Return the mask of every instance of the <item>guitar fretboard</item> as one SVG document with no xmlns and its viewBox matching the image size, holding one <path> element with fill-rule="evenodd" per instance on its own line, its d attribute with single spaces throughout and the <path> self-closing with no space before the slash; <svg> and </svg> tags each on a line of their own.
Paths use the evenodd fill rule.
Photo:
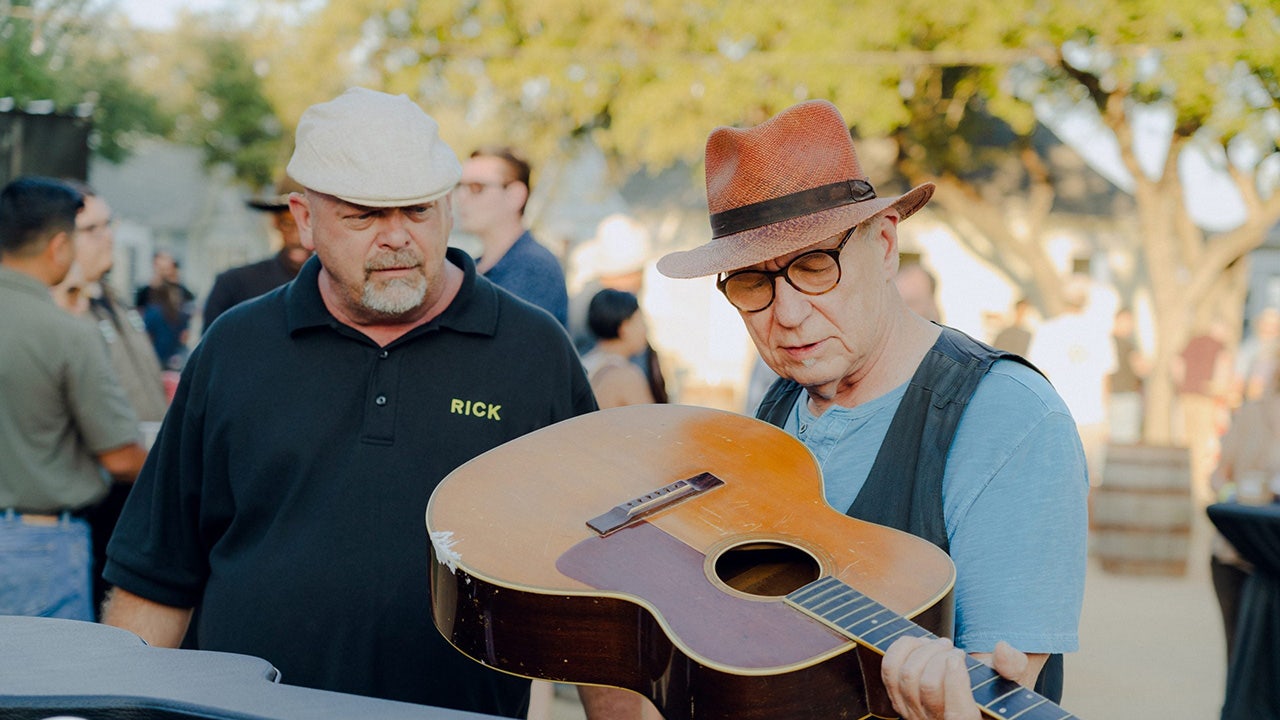
<svg viewBox="0 0 1280 720">
<path fill-rule="evenodd" d="M 785 596 L 786 602 L 844 634 L 851 639 L 881 654 L 899 637 L 935 638 L 933 634 L 908 619 L 897 614 L 838 579 L 828 576 L 813 582 Z M 1051 701 L 1011 680 L 1002 677 L 986 664 L 966 655 L 966 663 L 975 700 L 989 717 L 1007 720 L 1068 720 L 1076 717 Z"/>
</svg>

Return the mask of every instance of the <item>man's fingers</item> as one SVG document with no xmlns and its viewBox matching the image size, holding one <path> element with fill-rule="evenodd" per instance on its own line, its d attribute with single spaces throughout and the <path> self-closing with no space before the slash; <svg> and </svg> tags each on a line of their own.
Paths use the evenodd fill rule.
<svg viewBox="0 0 1280 720">
<path fill-rule="evenodd" d="M 883 658 L 881 667 L 883 680 L 892 705 L 901 713 L 905 713 L 908 707 L 908 700 L 902 685 L 903 669 L 910 656 L 927 641 L 919 638 L 906 637 L 899 639 L 892 643 Z"/>
<path fill-rule="evenodd" d="M 952 717 L 977 717 L 965 663 L 965 654 L 945 638 L 926 640 L 915 638 L 902 638 L 891 645 L 882 663 L 882 676 L 891 701 L 904 718 Z"/>
<path fill-rule="evenodd" d="M 945 707 L 948 712 L 947 717 L 970 718 L 977 720 L 980 716 L 974 698 L 966 663 L 967 659 L 963 651 L 956 650 L 946 656 L 945 697 Z"/>
<path fill-rule="evenodd" d="M 1020 681 L 1027 672 L 1029 663 L 1028 656 L 1004 641 L 999 641 L 996 646 L 992 659 L 992 666 L 1001 676 L 1011 680 Z"/>
</svg>

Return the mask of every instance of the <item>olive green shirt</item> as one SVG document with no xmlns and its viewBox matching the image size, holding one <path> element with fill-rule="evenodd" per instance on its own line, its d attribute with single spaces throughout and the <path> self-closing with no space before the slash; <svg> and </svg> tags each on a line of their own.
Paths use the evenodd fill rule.
<svg viewBox="0 0 1280 720">
<path fill-rule="evenodd" d="M 42 281 L 0 265 L 0 508 L 40 513 L 79 509 L 98 501 L 107 491 L 108 479 L 95 458 L 97 454 L 139 441 L 139 424 L 114 375 L 98 331 L 56 306 Z"/>
</svg>

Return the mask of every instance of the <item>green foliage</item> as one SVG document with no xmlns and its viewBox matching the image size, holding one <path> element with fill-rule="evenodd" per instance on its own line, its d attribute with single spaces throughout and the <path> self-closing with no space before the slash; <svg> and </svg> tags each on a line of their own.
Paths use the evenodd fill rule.
<svg viewBox="0 0 1280 720">
<path fill-rule="evenodd" d="M 275 180 L 284 146 L 284 134 L 272 106 L 265 96 L 262 80 L 255 71 L 244 40 L 231 33 L 206 35 L 201 41 L 202 67 L 195 73 L 197 93 L 190 111 L 194 119 L 190 139 L 204 149 L 206 162 L 210 164 L 225 163 L 232 168 L 236 176 L 255 188 L 266 187 Z"/>
<path fill-rule="evenodd" d="M 1227 120 L 1225 99 L 1239 85 L 1226 81 L 1233 63 L 1244 63 L 1275 90 L 1276 43 L 1273 11 L 1268 4 L 1155 0 L 1086 0 L 1069 4 L 1014 0 L 994 6 L 987 0 L 913 0 L 873 5 L 819 0 L 803 3 L 639 0 L 611 3 L 559 0 L 524 3 L 499 0 L 408 1 L 368 0 L 327 4 L 301 36 L 350 57 L 359 48 L 354 75 L 362 82 L 405 92 L 466 117 L 477 135 L 505 134 L 524 143 L 551 149 L 563 138 L 588 133 L 629 168 L 660 168 L 677 161 L 697 161 L 705 134 L 715 125 L 754 123 L 796 101 L 820 96 L 838 103 L 862 136 L 894 135 L 918 146 L 933 172 L 958 172 L 983 157 L 973 144 L 989 134 L 981 118 L 992 118 L 1022 137 L 1037 126 L 1029 100 L 1043 93 L 1068 93 L 1099 105 L 1119 89 L 1131 103 L 1173 103 L 1185 133 L 1212 124 L 1227 136 L 1239 132 L 1249 112 Z"/>
<path fill-rule="evenodd" d="M 127 40 L 84 0 L 0 0 L 0 68 L 0 97 L 12 97 L 19 108 L 38 100 L 53 100 L 56 111 L 66 113 L 90 112 L 94 125 L 94 151 L 100 155 L 116 162 L 126 155 L 132 136 L 166 132 L 172 123 L 157 100 L 140 90 L 125 71 Z"/>
<path fill-rule="evenodd" d="M 163 108 L 158 98 L 141 91 L 126 74 L 124 59 L 96 59 L 87 62 L 81 61 L 79 75 L 88 91 L 85 96 L 92 101 L 92 114 L 95 130 L 95 153 L 111 162 L 120 162 L 126 158 L 135 139 L 147 136 L 165 136 L 172 132 L 174 121 L 172 114 Z"/>
<path fill-rule="evenodd" d="M 320 47 L 349 60 L 352 80 L 412 96 L 439 116 L 465 118 L 464 126 L 452 130 L 463 147 L 498 138 L 527 147 L 534 156 L 553 154 L 563 140 L 588 134 L 626 170 L 658 170 L 677 162 L 698 163 L 707 132 L 716 125 L 757 123 L 798 100 L 828 98 L 844 109 L 861 136 L 891 136 L 920 145 L 934 172 L 955 171 L 979 159 L 961 132 L 987 134 L 976 120 L 996 112 L 1023 135 L 1035 128 L 1030 106 L 999 92 L 1008 65 L 964 61 L 938 63 L 933 54 L 958 57 L 1022 43 L 1031 6 L 993 13 L 989 3 L 924 1 L 855 6 L 833 0 L 814 0 L 804 3 L 635 0 L 613 3 L 560 0 L 521 3 L 499 0 L 406 1 L 356 0 L 326 5 L 299 35 L 295 54 L 312 57 Z"/>
</svg>

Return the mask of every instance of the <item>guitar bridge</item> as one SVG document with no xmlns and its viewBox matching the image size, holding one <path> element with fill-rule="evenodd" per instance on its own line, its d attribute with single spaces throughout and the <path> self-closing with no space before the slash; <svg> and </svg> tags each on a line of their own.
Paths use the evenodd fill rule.
<svg viewBox="0 0 1280 720">
<path fill-rule="evenodd" d="M 635 523 L 648 515 L 705 492 L 724 484 L 723 480 L 708 472 L 704 472 L 689 478 L 677 481 L 616 506 L 604 514 L 587 521 L 587 525 L 597 532 L 601 537 Z"/>
</svg>

